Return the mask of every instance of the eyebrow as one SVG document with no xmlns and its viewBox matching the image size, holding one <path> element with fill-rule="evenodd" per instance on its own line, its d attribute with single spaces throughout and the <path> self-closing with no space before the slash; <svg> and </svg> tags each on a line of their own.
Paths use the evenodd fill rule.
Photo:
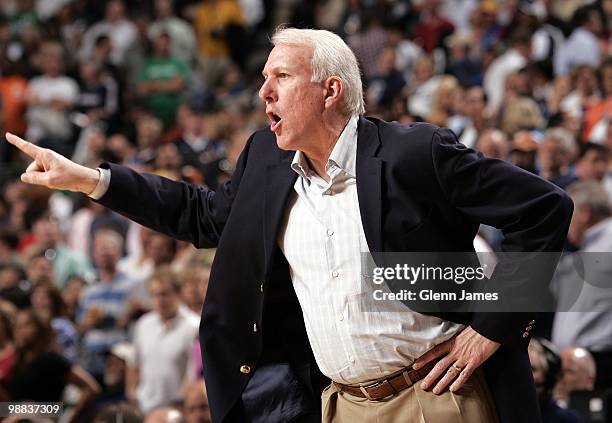
<svg viewBox="0 0 612 423">
<path fill-rule="evenodd" d="M 289 71 L 289 68 L 281 65 L 282 66 L 276 66 L 269 69 L 269 72 L 273 73 L 287 72 Z M 262 70 L 262 74 L 265 78 L 266 74 L 266 70 Z"/>
</svg>

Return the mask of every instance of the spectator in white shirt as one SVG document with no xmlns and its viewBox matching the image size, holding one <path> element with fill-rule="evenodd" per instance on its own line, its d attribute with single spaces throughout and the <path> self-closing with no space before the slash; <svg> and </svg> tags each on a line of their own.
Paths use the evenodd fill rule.
<svg viewBox="0 0 612 423">
<path fill-rule="evenodd" d="M 136 43 L 138 31 L 135 24 L 128 19 L 125 15 L 125 3 L 121 0 L 112 0 L 107 3 L 106 10 L 105 19 L 90 27 L 84 36 L 83 43 L 80 53 L 81 57 L 85 59 L 89 58 L 94 49 L 95 42 L 100 36 L 105 35 L 110 38 L 112 49 L 110 54 L 110 58 L 113 65 L 123 66 L 126 56 L 126 52 Z"/>
<path fill-rule="evenodd" d="M 587 64 L 597 68 L 601 59 L 601 54 L 598 37 L 602 32 L 604 27 L 601 15 L 597 8 L 591 5 L 587 5 L 578 9 L 573 17 L 577 27 L 567 39 L 557 57 L 554 66 L 555 73 L 558 75 L 564 75 L 570 73 L 575 66 L 582 64 Z"/>
<path fill-rule="evenodd" d="M 30 80 L 27 87 L 26 100 L 28 107 L 26 118 L 28 126 L 27 136 L 35 142 L 44 146 L 50 147 L 64 155 L 71 155 L 73 147 L 71 144 L 72 126 L 69 120 L 69 112 L 78 99 L 79 93 L 79 87 L 75 80 L 63 74 L 64 52 L 62 45 L 54 41 L 49 41 L 43 43 L 38 51 L 37 58 L 43 74 Z"/>
<path fill-rule="evenodd" d="M 531 36 L 528 32 L 520 31 L 513 35 L 511 43 L 511 48 L 493 61 L 486 71 L 484 77 L 484 88 L 488 98 L 487 110 L 492 114 L 496 114 L 503 100 L 504 90 L 506 79 L 510 74 L 517 71 L 526 65 L 531 54 Z"/>
<path fill-rule="evenodd" d="M 182 392 L 193 379 L 193 363 L 192 348 L 198 332 L 199 316 L 188 310 L 180 301 L 180 286 L 175 274 L 168 269 L 161 269 L 149 279 L 148 286 L 154 310 L 140 317 L 135 326 L 133 344 L 135 348 L 135 361 L 128 369 L 127 395 L 130 400 L 136 401 L 143 412 L 147 414 L 155 408 L 171 404 L 182 399 Z"/>
</svg>

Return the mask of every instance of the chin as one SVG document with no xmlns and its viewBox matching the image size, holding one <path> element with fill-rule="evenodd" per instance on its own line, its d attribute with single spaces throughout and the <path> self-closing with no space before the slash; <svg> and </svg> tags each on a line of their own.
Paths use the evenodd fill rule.
<svg viewBox="0 0 612 423">
<path fill-rule="evenodd" d="M 280 136 L 277 135 L 276 138 L 277 145 L 281 150 L 294 151 L 298 149 L 294 143 L 287 137 L 282 135 Z"/>
</svg>

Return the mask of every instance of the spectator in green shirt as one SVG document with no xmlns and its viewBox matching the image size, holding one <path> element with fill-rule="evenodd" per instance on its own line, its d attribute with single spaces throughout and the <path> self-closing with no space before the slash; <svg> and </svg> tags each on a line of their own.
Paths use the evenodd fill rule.
<svg viewBox="0 0 612 423">
<path fill-rule="evenodd" d="M 168 127 L 174 123 L 177 109 L 180 103 L 180 97 L 189 79 L 189 69 L 187 64 L 182 60 L 172 56 L 170 52 L 171 41 L 168 32 L 162 32 L 154 39 L 153 56 L 146 59 L 138 87 L 138 93 L 145 101 L 153 113 Z"/>
</svg>

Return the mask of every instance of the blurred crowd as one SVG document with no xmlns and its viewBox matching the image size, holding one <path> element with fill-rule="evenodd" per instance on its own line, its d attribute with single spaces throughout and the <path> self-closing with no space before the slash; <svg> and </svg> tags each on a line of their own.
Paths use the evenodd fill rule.
<svg viewBox="0 0 612 423">
<path fill-rule="evenodd" d="M 269 37 L 278 24 L 331 30 L 342 36 L 356 53 L 362 69 L 368 115 L 404 123 L 427 122 L 451 128 L 462 143 L 496 159 L 507 160 L 568 190 L 576 205 L 566 248 L 568 252 L 612 252 L 612 0 L 321 0 L 304 2 L 291 0 L 0 0 L 0 127 L 90 167 L 108 161 L 215 189 L 227 180 L 250 133 L 269 124 L 257 92 L 262 82 L 261 70 L 270 49 Z M 6 142 L 0 142 L 0 401 L 63 401 L 67 410 L 62 421 L 125 422 L 209 422 L 197 333 L 213 252 L 202 251 L 142 227 L 80 195 L 24 185 L 18 178 L 30 161 Z M 575 394 L 612 388 L 612 294 L 599 292 L 581 297 L 583 314 L 545 314 L 535 331 L 542 339 L 532 342 L 530 353 L 545 422 L 587 421 Z M 497 251 L 502 234 L 494 228 L 482 227 L 476 243 L 484 250 Z"/>
</svg>

